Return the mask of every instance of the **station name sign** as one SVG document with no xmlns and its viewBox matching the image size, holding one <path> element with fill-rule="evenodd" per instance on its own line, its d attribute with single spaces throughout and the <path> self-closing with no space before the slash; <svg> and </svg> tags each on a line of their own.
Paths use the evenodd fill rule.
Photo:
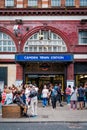
<svg viewBox="0 0 87 130">
<path fill-rule="evenodd" d="M 15 60 L 18 61 L 22 62 L 24 61 L 28 62 L 26 61 L 73 61 L 73 55 L 71 54 L 51 54 L 53 55 L 49 54 L 19 54 L 15 55 Z"/>
</svg>

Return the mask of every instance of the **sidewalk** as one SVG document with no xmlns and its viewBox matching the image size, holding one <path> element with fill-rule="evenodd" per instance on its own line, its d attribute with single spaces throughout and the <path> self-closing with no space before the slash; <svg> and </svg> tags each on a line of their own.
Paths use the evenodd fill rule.
<svg viewBox="0 0 87 130">
<path fill-rule="evenodd" d="M 40 102 L 38 105 L 38 116 L 36 117 L 32 117 L 26 118 L 22 117 L 24 118 L 2 118 L 2 114 L 0 110 L 0 122 L 87 122 L 87 109 L 81 110 L 70 110 L 69 106 L 68 105 L 64 103 L 64 107 L 57 106 L 57 107 L 56 109 L 52 109 L 52 106 L 48 106 L 45 108 L 42 107 L 42 106 Z M 29 110 L 28 113 L 29 115 Z"/>
</svg>

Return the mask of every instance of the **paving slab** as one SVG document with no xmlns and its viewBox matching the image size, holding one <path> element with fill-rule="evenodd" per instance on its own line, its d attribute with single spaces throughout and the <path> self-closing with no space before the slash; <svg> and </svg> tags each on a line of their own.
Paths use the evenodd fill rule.
<svg viewBox="0 0 87 130">
<path fill-rule="evenodd" d="M 27 117 L 17 118 L 2 118 L 2 113 L 0 109 L 0 122 L 37 122 L 35 123 L 40 122 L 87 122 L 87 109 L 79 110 L 72 110 L 69 108 L 71 107 L 66 104 L 64 104 L 64 107 L 60 107 L 58 104 L 56 109 L 51 108 L 53 107 L 52 106 L 48 106 L 44 108 L 43 108 L 41 104 L 39 102 L 38 107 L 38 116 L 34 117 L 30 117 L 26 118 Z M 29 108 L 28 113 L 30 116 L 30 110 Z"/>
</svg>

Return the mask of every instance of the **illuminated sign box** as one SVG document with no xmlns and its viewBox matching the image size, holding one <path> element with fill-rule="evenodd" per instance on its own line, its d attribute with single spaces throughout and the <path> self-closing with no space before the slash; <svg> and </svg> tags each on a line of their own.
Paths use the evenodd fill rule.
<svg viewBox="0 0 87 130">
<path fill-rule="evenodd" d="M 35 54 L 37 55 L 33 54 L 19 54 L 15 55 L 15 60 L 18 61 L 22 61 L 20 62 L 27 61 L 25 62 L 30 61 L 73 61 L 73 55 L 71 54 L 51 54 L 53 55 L 49 54 Z"/>
</svg>

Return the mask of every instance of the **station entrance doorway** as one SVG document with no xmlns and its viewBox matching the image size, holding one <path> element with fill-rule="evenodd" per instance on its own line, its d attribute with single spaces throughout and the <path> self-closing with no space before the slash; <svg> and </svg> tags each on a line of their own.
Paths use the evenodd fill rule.
<svg viewBox="0 0 87 130">
<path fill-rule="evenodd" d="M 24 83 L 27 84 L 35 84 L 39 87 L 39 91 L 41 92 L 43 88 L 44 84 L 49 85 L 51 82 L 53 85 L 57 83 L 61 83 L 62 87 L 63 92 L 65 88 L 65 82 L 66 72 L 65 74 L 66 70 L 65 72 L 66 67 L 64 63 L 52 62 L 54 63 L 50 62 L 46 62 L 48 63 L 42 62 L 43 63 L 37 62 L 34 63 L 33 62 L 25 64 L 24 69 Z"/>
<path fill-rule="evenodd" d="M 39 88 L 40 93 L 41 92 L 43 88 L 44 84 L 46 84 L 49 88 L 49 84 L 52 83 L 53 85 L 57 83 L 61 83 L 62 87 L 62 90 L 64 90 L 64 75 L 56 75 L 44 74 L 40 75 L 42 74 L 38 75 L 33 75 L 35 74 L 31 75 L 27 74 L 25 77 L 27 85 L 28 84 L 34 84 L 38 86 Z"/>
</svg>

